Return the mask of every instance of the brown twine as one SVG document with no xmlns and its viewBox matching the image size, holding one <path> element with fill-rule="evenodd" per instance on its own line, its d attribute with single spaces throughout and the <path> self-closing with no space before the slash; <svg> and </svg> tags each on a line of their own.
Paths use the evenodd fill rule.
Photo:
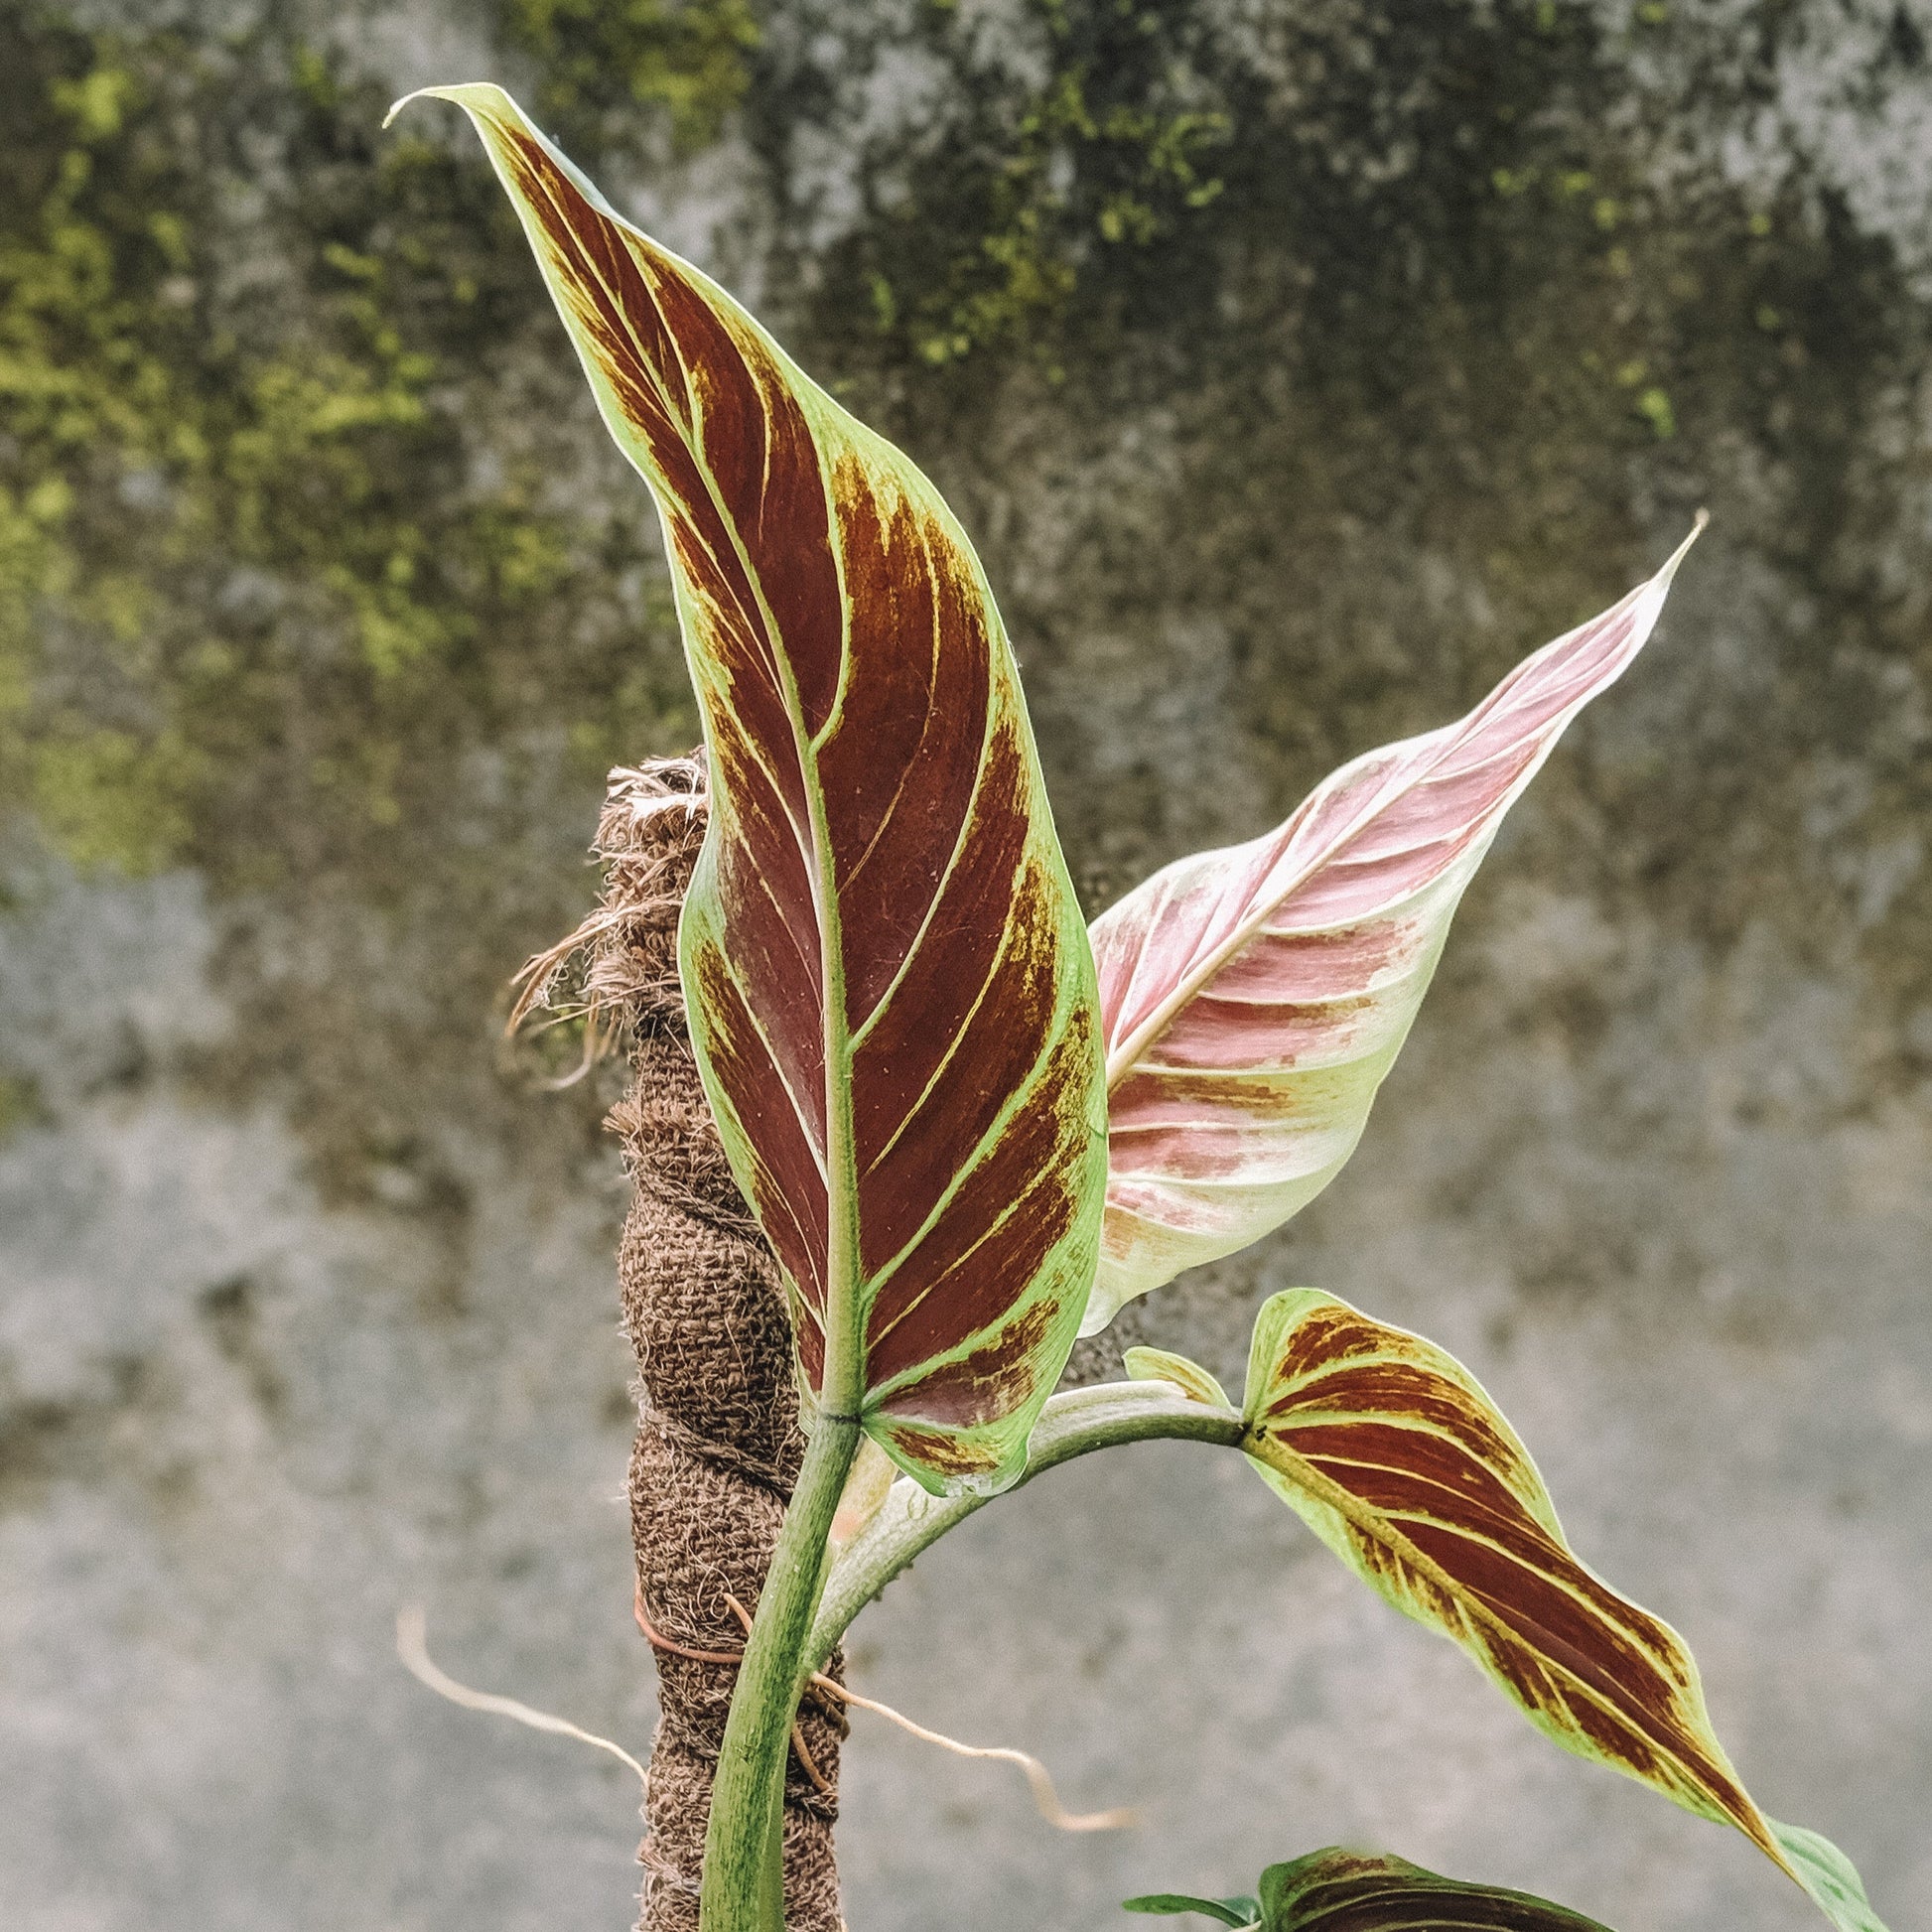
<svg viewBox="0 0 1932 1932">
<path fill-rule="evenodd" d="M 647 1771 L 641 1932 L 695 1932 L 703 1845 L 713 1775 L 736 1674 L 734 1600 L 756 1605 L 802 1453 L 787 1324 L 774 1264 L 734 1182 L 702 1092 L 686 1034 L 676 967 L 676 922 L 706 825 L 707 801 L 702 755 L 614 771 L 595 846 L 606 867 L 603 901 L 576 932 L 523 969 L 513 1027 L 541 1006 L 584 1019 L 587 1060 L 627 1028 L 634 1080 L 608 1123 L 621 1138 L 635 1192 L 619 1255 L 623 1324 L 638 1357 L 641 1416 L 628 1475 L 639 1618 L 651 1630 L 658 1661 L 660 1717 Z M 809 1698 L 798 1713 L 784 1791 L 785 1913 L 788 1932 L 841 1932 L 832 1836 L 844 1716 L 835 1704 Z"/>
</svg>

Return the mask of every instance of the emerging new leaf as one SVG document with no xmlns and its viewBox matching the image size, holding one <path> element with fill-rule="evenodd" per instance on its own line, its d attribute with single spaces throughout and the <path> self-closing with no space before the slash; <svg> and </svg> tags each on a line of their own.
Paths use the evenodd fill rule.
<svg viewBox="0 0 1932 1932">
<path fill-rule="evenodd" d="M 1808 1891 L 1841 1932 L 1881 1932 L 1849 1862 L 1823 1839 L 1768 1821 L 1742 1787 L 1712 1727 L 1692 1656 L 1675 1630 L 1607 1587 L 1568 1548 L 1543 1481 L 1518 1438 L 1471 1375 L 1441 1348 L 1315 1290 L 1293 1290 L 1270 1299 L 1256 1320 L 1244 1408 L 1247 1451 L 1268 1481 L 1337 1555 L 1398 1609 L 1458 1642 L 1537 1726 L 1564 1748 L 1631 1775 L 1699 1815 L 1737 1827 Z"/>
<path fill-rule="evenodd" d="M 1228 1408 L 1228 1399 L 1218 1380 L 1197 1363 L 1170 1351 L 1140 1344 L 1123 1351 L 1123 1365 L 1130 1380 L 1136 1382 L 1165 1382 L 1177 1388 L 1191 1400 L 1208 1406 Z"/>
<path fill-rule="evenodd" d="M 1267 1869 L 1260 1880 L 1261 1932 L 1606 1932 L 1599 1922 L 1523 1892 L 1448 1879 L 1394 1856 L 1366 1855 L 1330 1848 Z"/>
<path fill-rule="evenodd" d="M 1101 1262 L 1082 1332 L 1103 1328 L 1122 1305 L 1190 1267 L 1242 1249 L 1302 1209 L 1347 1162 L 1429 985 L 1458 901 L 1505 815 L 1577 713 L 1630 664 L 1652 631 L 1688 540 L 1657 575 L 1606 612 L 1528 657 L 1459 723 L 1366 754 L 1329 776 L 1279 829 L 1247 844 L 1196 855 L 1162 870 L 1101 916 L 1092 927 L 1108 1057 L 1110 1168 Z"/>
<path fill-rule="evenodd" d="M 671 558 L 684 640 L 704 718 L 712 793 L 710 827 L 683 915 L 679 956 L 694 1045 L 733 1168 L 787 1276 L 799 1365 L 821 1412 L 858 1416 L 886 1450 L 928 1486 L 995 1485 L 1019 1471 L 1028 1432 L 1065 1360 L 1092 1276 L 1104 1185 L 1104 1095 L 1090 952 L 1053 832 L 1012 653 L 979 563 L 963 531 L 918 469 L 826 396 L 723 289 L 626 222 L 494 85 L 430 89 L 467 109 L 511 197 L 613 436 L 653 489 Z"/>
</svg>

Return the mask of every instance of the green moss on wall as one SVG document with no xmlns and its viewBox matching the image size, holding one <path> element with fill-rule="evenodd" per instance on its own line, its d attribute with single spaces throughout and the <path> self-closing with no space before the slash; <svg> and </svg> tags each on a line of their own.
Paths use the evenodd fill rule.
<svg viewBox="0 0 1932 1932">
<path fill-rule="evenodd" d="M 825 294 L 855 329 L 874 334 L 885 352 L 939 371 L 970 356 L 1023 354 L 1056 366 L 1071 317 L 1090 324 L 1095 300 L 1110 277 L 1158 273 L 1158 244 L 1184 228 L 1223 193 L 1220 164 L 1236 115 L 1202 11 L 1189 0 L 1022 0 L 993 22 L 948 0 L 920 0 L 894 55 L 927 76 L 939 76 L 928 123 L 869 143 L 864 126 L 843 127 L 842 79 L 871 69 L 881 57 L 862 23 L 843 16 L 831 38 L 841 49 L 830 68 L 773 55 L 754 70 L 752 135 L 772 159 L 783 198 L 787 137 L 799 126 L 836 128 L 855 159 L 864 215 L 825 263 Z"/>
<path fill-rule="evenodd" d="M 552 483 L 557 453 L 486 400 L 508 345 L 547 320 L 503 201 L 475 155 L 439 145 L 434 126 L 382 135 L 376 90 L 344 87 L 314 52 L 264 36 L 240 45 L 89 35 L 39 14 L 1 25 L 0 356 L 0 782 L 74 862 L 143 871 L 188 856 L 258 884 L 303 849 L 381 836 L 458 745 L 551 722 L 590 763 L 605 758 L 615 729 L 685 715 L 663 629 L 627 664 L 608 628 L 587 662 L 559 639 L 607 590 L 612 561 Z"/>
<path fill-rule="evenodd" d="M 979 351 L 1045 353 L 1101 255 L 1135 260 L 1222 193 L 1214 163 L 1233 126 L 1194 0 L 1024 0 L 992 32 L 1025 43 L 1025 63 L 982 63 L 987 22 L 965 17 L 955 0 L 916 0 L 902 52 L 947 76 L 940 135 L 913 164 L 907 192 L 870 198 L 853 316 L 925 365 L 939 368 Z M 802 125 L 840 144 L 861 134 L 793 85 L 797 70 L 765 32 L 765 15 L 788 46 L 813 36 L 811 8 L 757 7 L 745 0 L 499 0 L 501 39 L 538 65 L 537 108 L 582 157 L 653 153 L 664 130 L 685 153 L 717 139 L 745 108 L 743 132 L 784 172 L 783 145 Z M 848 16 L 826 27 L 870 40 L 887 19 Z M 860 67 L 877 52 L 856 50 Z"/>
<path fill-rule="evenodd" d="M 86 33 L 50 7 L 0 23 L 0 801 L 25 810 L 74 863 L 143 872 L 186 857 L 244 885 L 377 838 L 417 808 L 428 745 L 549 723 L 585 769 L 690 724 L 642 516 L 622 534 L 576 516 L 553 481 L 562 453 L 527 421 L 492 416 L 522 342 L 549 322 L 505 207 L 478 158 L 428 119 L 379 135 L 381 100 L 312 49 L 268 31 L 244 38 Z M 979 349 L 1031 352 L 1066 314 L 1090 248 L 1145 249 L 1218 191 L 1205 165 L 1226 120 L 1175 68 L 1189 31 L 1185 10 L 1039 2 L 1034 19 L 1052 55 L 1043 86 L 984 104 L 979 152 L 944 207 L 873 222 L 858 287 L 863 319 L 929 368 Z M 593 152 L 669 129 L 686 149 L 716 137 L 754 82 L 760 38 L 744 0 L 603 8 L 562 0 L 504 0 L 503 41 L 538 61 L 540 102 Z M 618 565 L 652 643 L 628 655 L 594 608 Z M 936 7 L 924 25 L 943 41 L 953 23 Z"/>
<path fill-rule="evenodd" d="M 744 96 L 749 82 L 749 59 L 760 36 L 750 0 L 499 0 L 499 24 L 504 43 L 535 59 L 541 77 L 536 106 L 574 146 L 605 147 L 648 130 L 652 109 L 662 113 L 677 144 L 688 149 L 713 141 Z"/>
<path fill-rule="evenodd" d="M 1234 126 L 1227 93 L 1201 52 L 1198 11 L 1173 0 L 1027 0 L 1027 23 L 1037 40 L 1043 78 L 1017 88 L 970 73 L 953 0 L 932 0 L 921 17 L 927 48 L 958 75 L 964 111 L 938 149 L 916 166 L 910 194 L 876 200 L 860 247 L 863 278 L 878 329 L 927 364 L 941 366 L 980 349 L 1050 342 L 1107 256 L 1125 257 L 1144 268 L 1149 248 L 1220 197 L 1224 184 L 1215 167 Z"/>
</svg>

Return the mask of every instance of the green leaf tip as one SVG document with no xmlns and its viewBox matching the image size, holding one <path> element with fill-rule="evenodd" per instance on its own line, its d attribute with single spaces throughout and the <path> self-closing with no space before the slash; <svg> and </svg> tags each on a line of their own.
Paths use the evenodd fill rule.
<svg viewBox="0 0 1932 1932">
<path fill-rule="evenodd" d="M 394 101 L 387 110 L 381 123 L 382 130 L 387 130 L 395 121 L 404 108 L 424 97 L 439 98 L 448 98 L 448 89 L 441 87 L 425 87 L 416 89 Z"/>
<path fill-rule="evenodd" d="M 1248 1928 L 1256 1925 L 1260 1909 L 1256 1900 L 1246 1896 L 1218 1900 L 1182 1894 L 1159 1893 L 1140 1896 L 1123 1901 L 1123 1909 L 1137 1913 L 1171 1915 L 1197 1914 L 1234 1928 Z"/>
<path fill-rule="evenodd" d="M 1821 1834 L 1769 1819 L 1765 1820 L 1781 1850 L 1788 1870 L 1839 1932 L 1888 1932 L 1868 1901 L 1861 1876 L 1847 1856 Z"/>
</svg>

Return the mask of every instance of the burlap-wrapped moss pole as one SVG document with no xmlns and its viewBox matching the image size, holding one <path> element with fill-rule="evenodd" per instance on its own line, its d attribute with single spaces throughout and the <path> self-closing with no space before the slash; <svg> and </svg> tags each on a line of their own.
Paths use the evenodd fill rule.
<svg viewBox="0 0 1932 1932">
<path fill-rule="evenodd" d="M 655 1641 L 661 1714 L 648 1769 L 641 1932 L 691 1932 L 698 1922 L 699 1877 L 713 1773 L 736 1676 L 733 1664 L 684 1655 L 736 1651 L 746 1632 L 729 1599 L 755 1608 L 803 1450 L 785 1313 L 774 1263 L 729 1170 L 694 1067 L 674 957 L 678 914 L 706 824 L 704 765 L 696 757 L 614 773 L 596 844 L 607 868 L 603 903 L 577 936 L 587 954 L 586 984 L 594 1015 L 629 1023 L 633 1083 L 612 1115 L 635 1187 L 620 1257 L 623 1322 L 639 1362 L 640 1420 L 628 1476 L 641 1619 Z M 785 1784 L 785 1898 L 788 1932 L 838 1932 L 841 1924 L 832 1838 L 842 1721 L 831 1707 L 807 1699 L 797 1726 L 811 1765 L 792 1755 Z"/>
</svg>

